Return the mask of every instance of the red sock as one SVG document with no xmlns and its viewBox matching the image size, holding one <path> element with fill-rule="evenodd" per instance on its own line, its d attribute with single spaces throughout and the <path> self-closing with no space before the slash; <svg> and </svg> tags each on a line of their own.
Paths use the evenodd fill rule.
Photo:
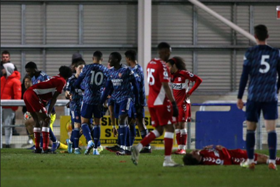
<svg viewBox="0 0 280 187">
<path fill-rule="evenodd" d="M 40 149 L 40 140 L 41 132 L 34 132 L 35 143 L 35 147 L 36 149 Z"/>
<path fill-rule="evenodd" d="M 45 152 L 48 148 L 49 142 L 49 128 L 48 127 L 44 127 L 42 128 L 43 142 L 43 149 Z"/>
<path fill-rule="evenodd" d="M 181 144 L 184 145 L 186 145 L 187 141 L 187 134 L 182 134 L 181 140 Z"/>
<path fill-rule="evenodd" d="M 41 128 L 35 127 L 33 129 L 35 141 L 35 147 L 36 149 L 40 149 L 40 140 L 41 132 Z"/>
<path fill-rule="evenodd" d="M 144 146 L 146 146 L 147 145 L 155 139 L 157 138 L 156 134 L 158 134 L 158 132 L 156 133 L 153 131 L 151 132 L 142 139 L 140 143 Z"/>
<path fill-rule="evenodd" d="M 184 142 L 181 141 L 182 139 L 180 132 L 180 130 L 176 131 L 178 130 L 175 130 L 176 134 L 176 138 L 177 144 L 178 146 L 182 144 Z"/>
<path fill-rule="evenodd" d="M 276 165 L 280 165 L 280 158 L 278 157 L 276 157 Z"/>
<path fill-rule="evenodd" d="M 164 139 L 165 152 L 165 156 L 170 156 L 172 152 L 173 143 L 173 139 L 174 133 L 169 132 L 165 132 Z"/>
</svg>

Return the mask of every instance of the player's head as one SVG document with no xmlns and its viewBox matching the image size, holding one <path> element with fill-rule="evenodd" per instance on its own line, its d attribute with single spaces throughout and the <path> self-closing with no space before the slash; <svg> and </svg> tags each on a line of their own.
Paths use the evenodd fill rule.
<svg viewBox="0 0 280 187">
<path fill-rule="evenodd" d="M 80 61 L 78 60 L 83 59 L 82 55 L 79 53 L 76 53 L 72 54 L 72 59 L 70 68 L 71 68 L 73 73 L 75 73 L 75 71 L 74 64 L 78 62 L 76 61 Z"/>
<path fill-rule="evenodd" d="M 130 63 L 135 63 L 136 59 L 136 52 L 133 50 L 129 50 L 125 52 L 126 61 L 129 66 L 132 64 Z"/>
<path fill-rule="evenodd" d="M 70 67 L 73 73 L 77 72 L 76 71 L 75 68 L 76 64 L 80 61 L 84 61 L 83 58 L 75 58 L 77 59 L 73 59 L 72 62 L 71 66 Z"/>
<path fill-rule="evenodd" d="M 78 60 L 80 61 L 76 61 L 78 62 L 74 64 L 75 71 L 77 76 L 79 76 L 82 71 L 82 70 L 84 67 L 86 63 L 85 62 L 83 59 Z"/>
<path fill-rule="evenodd" d="M 172 74 L 177 72 L 179 70 L 187 70 L 186 67 L 186 65 L 184 61 L 181 57 L 174 57 L 170 59 L 167 62 L 167 66 L 169 67 L 170 71 Z"/>
<path fill-rule="evenodd" d="M 171 53 L 171 47 L 168 43 L 164 42 L 160 42 L 162 43 L 159 43 L 157 47 L 159 56 L 160 59 L 166 62 L 169 58 Z"/>
<path fill-rule="evenodd" d="M 25 75 L 24 80 L 23 78 L 23 83 L 25 87 L 25 89 L 28 89 L 31 85 L 32 87 L 32 83 L 31 78 L 29 75 Z"/>
<path fill-rule="evenodd" d="M 93 59 L 93 63 L 101 63 L 103 60 L 102 56 L 103 58 L 103 55 L 101 51 L 95 51 L 93 54 L 92 61 Z"/>
<path fill-rule="evenodd" d="M 122 58 L 120 53 L 118 52 L 112 52 L 109 57 L 109 61 L 107 62 L 109 62 L 111 67 L 115 67 L 115 66 L 120 64 Z"/>
<path fill-rule="evenodd" d="M 31 77 L 35 76 L 36 72 L 38 71 L 37 66 L 35 62 L 29 61 L 31 62 L 29 62 L 25 65 L 25 69 L 28 76 L 29 75 Z"/>
<path fill-rule="evenodd" d="M 70 67 L 65 66 L 61 66 L 59 69 L 59 73 L 61 77 L 62 76 L 64 79 L 68 80 L 67 79 L 72 76 L 72 71 Z"/>
<path fill-rule="evenodd" d="M 5 50 L 2 52 L 2 62 L 5 63 L 9 62 L 10 60 L 10 55 L 9 51 Z"/>
<path fill-rule="evenodd" d="M 255 38 L 259 40 L 260 41 L 264 41 L 269 37 L 267 27 L 264 25 L 258 25 L 254 27 L 254 30 Z"/>
<path fill-rule="evenodd" d="M 200 165 L 202 160 L 202 156 L 200 154 L 199 156 L 199 151 L 197 150 L 195 150 L 190 153 L 186 153 L 186 155 L 184 155 L 183 159 L 184 165 Z"/>
</svg>

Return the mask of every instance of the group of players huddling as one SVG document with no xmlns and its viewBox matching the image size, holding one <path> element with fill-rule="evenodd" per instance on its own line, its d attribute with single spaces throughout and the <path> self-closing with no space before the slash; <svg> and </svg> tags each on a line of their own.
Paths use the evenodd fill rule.
<svg viewBox="0 0 280 187">
<path fill-rule="evenodd" d="M 150 143 L 155 139 L 164 133 L 164 139 L 165 155 L 163 166 L 171 167 L 182 166 L 174 162 L 171 158 L 173 143 L 174 131 L 176 134 L 176 139 L 179 146 L 175 154 L 186 154 L 186 148 L 187 132 L 185 123 L 190 119 L 190 103 L 189 98 L 191 95 L 201 83 L 202 79 L 186 70 L 186 63 L 179 57 L 174 57 L 169 59 L 171 52 L 171 46 L 167 43 L 163 42 L 157 45 L 159 58 L 155 58 L 150 61 L 147 66 L 147 80 L 149 87 L 149 96 L 147 104 L 151 117 L 151 123 L 155 128 L 152 132 L 148 132 L 143 122 L 145 111 L 146 101 L 143 70 L 136 60 L 136 52 L 132 50 L 125 51 L 127 66 L 121 63 L 122 57 L 120 53 L 116 52 L 111 53 L 108 61 L 109 67 L 102 66 L 102 54 L 99 50 L 93 53 L 93 63 L 86 65 L 85 61 L 81 58 L 75 59 L 72 63 L 72 67 L 76 72 L 72 74 L 71 68 L 64 66 L 60 67 L 58 75 L 46 81 L 34 85 L 29 88 L 24 95 L 24 99 L 27 108 L 35 122 L 34 130 L 35 142 L 35 153 L 48 153 L 49 132 L 53 134 L 49 127 L 50 117 L 58 95 L 61 93 L 67 81 L 66 91 L 66 95 L 70 100 L 71 119 L 74 124 L 70 140 L 67 141 L 69 153 L 81 154 L 81 150 L 79 147 L 79 139 L 82 133 L 85 137 L 87 142 L 87 146 L 84 154 L 89 154 L 93 148 L 93 155 L 99 155 L 98 147 L 100 146 L 100 119 L 104 114 L 104 107 L 109 107 L 110 115 L 112 119 L 114 133 L 116 131 L 114 118 L 116 118 L 119 127 L 118 132 L 118 146 L 111 147 L 107 147 L 107 150 L 118 153 L 116 155 L 131 155 L 132 162 L 137 166 L 140 153 L 151 153 Z M 202 162 L 201 156 L 197 159 L 201 151 L 195 151 L 184 157 L 184 164 L 197 164 Z M 135 146 L 133 146 L 136 133 L 135 127 L 135 123 L 138 125 L 142 138 L 141 142 Z M 272 156 L 270 156 L 269 162 L 274 164 L 275 168 L 276 151 L 271 151 Z M 250 150 L 249 159 L 249 166 L 253 161 L 254 153 Z M 41 131 L 43 142 L 42 150 L 39 144 Z M 273 139 L 269 142 L 275 142 L 275 131 L 274 130 Z M 210 151 L 216 156 L 217 151 L 211 149 Z M 189 88 L 190 82 L 195 82 L 190 90 Z M 56 144 L 52 150 L 53 153 L 58 146 Z M 48 111 L 44 108 L 49 102 Z M 238 98 L 242 97 L 243 91 L 241 91 Z M 93 127 L 91 127 L 91 120 L 93 116 Z M 54 139 L 53 143 L 60 143 Z M 224 162 L 215 163 L 219 165 Z M 225 150 L 219 147 L 222 152 Z M 271 49 L 263 49 L 267 51 Z M 245 84 L 241 81 L 241 85 Z M 274 115 L 272 118 L 276 119 Z"/>
</svg>

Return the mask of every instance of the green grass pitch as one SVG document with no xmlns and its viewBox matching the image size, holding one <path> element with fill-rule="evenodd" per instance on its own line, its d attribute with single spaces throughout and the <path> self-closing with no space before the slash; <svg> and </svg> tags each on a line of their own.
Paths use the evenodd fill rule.
<svg viewBox="0 0 280 187">
<path fill-rule="evenodd" d="M 198 186 L 205 187 L 216 187 L 220 186 L 227 187 L 280 187 L 280 170 L 276 171 L 269 170 L 266 165 L 257 165 L 255 171 L 252 171 L 235 166 L 187 166 L 179 168 L 166 168 L 162 167 L 163 159 L 163 150 L 154 150 L 152 154 L 141 154 L 138 166 L 133 165 L 129 156 L 118 156 L 106 150 L 103 151 L 100 156 L 86 155 L 62 154 L 63 153 L 45 155 L 43 154 L 32 154 L 31 150 L 19 149 L 1 149 L 1 187 L 42 187 L 46 186 L 51 187 L 111 187 L 125 186 L 134 187 L 176 187 L 194 187 Z M 182 156 L 178 155 L 172 155 L 173 159 L 178 163 L 182 163 Z M 256 151 L 260 153 L 266 153 L 269 151 Z"/>
</svg>

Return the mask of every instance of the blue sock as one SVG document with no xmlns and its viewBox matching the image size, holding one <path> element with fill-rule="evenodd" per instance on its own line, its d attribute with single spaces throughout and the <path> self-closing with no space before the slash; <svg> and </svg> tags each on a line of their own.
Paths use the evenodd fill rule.
<svg viewBox="0 0 280 187">
<path fill-rule="evenodd" d="M 126 125 L 119 125 L 119 140 L 120 146 L 125 146 L 126 142 L 126 137 L 127 133 L 126 129 Z"/>
<path fill-rule="evenodd" d="M 143 130 L 141 132 L 141 136 L 143 140 L 149 132 L 148 129 Z M 149 147 L 151 145 L 149 144 L 148 144 L 144 147 Z"/>
<path fill-rule="evenodd" d="M 73 129 L 72 131 L 71 140 L 73 136 L 73 140 L 74 148 L 78 148 L 79 146 L 79 129 L 77 128 Z"/>
<path fill-rule="evenodd" d="M 75 128 L 74 128 L 71 133 L 70 141 L 73 142 L 74 142 L 74 137 L 73 132 Z"/>
<path fill-rule="evenodd" d="M 126 126 L 126 144 L 124 145 L 129 146 L 131 146 L 130 131 L 130 130 L 128 126 Z"/>
<path fill-rule="evenodd" d="M 43 138 L 41 134 L 40 139 L 40 146 L 42 149 L 43 145 Z"/>
<path fill-rule="evenodd" d="M 276 159 L 277 143 L 277 136 L 276 131 L 272 131 L 268 132 L 268 139 L 269 155 L 269 159 L 274 160 Z"/>
<path fill-rule="evenodd" d="M 92 128 L 90 128 L 91 136 L 93 140 L 94 138 L 94 127 Z"/>
<path fill-rule="evenodd" d="M 251 130 L 247 130 L 246 139 L 246 148 L 248 156 L 248 159 L 254 159 L 254 154 L 255 138 L 255 131 Z"/>
<path fill-rule="evenodd" d="M 100 139 L 100 127 L 101 126 L 98 125 L 94 126 L 93 130 L 94 128 L 94 143 L 95 145 L 94 146 L 95 150 L 98 146 L 98 143 Z"/>
<path fill-rule="evenodd" d="M 55 143 L 57 140 L 51 128 L 49 128 L 49 130 L 50 140 Z"/>
<path fill-rule="evenodd" d="M 117 141 L 117 145 L 120 145 L 120 126 L 118 129 L 118 134 L 117 137 L 118 135 Z"/>
<path fill-rule="evenodd" d="M 91 140 L 92 140 L 90 131 L 89 127 L 87 123 L 84 123 L 81 125 L 83 133 L 87 141 L 87 142 Z"/>
<path fill-rule="evenodd" d="M 130 131 L 130 136 L 129 137 L 131 145 L 131 147 L 134 143 L 136 135 L 136 128 L 134 123 L 131 127 L 130 125 L 129 133 Z"/>
</svg>

